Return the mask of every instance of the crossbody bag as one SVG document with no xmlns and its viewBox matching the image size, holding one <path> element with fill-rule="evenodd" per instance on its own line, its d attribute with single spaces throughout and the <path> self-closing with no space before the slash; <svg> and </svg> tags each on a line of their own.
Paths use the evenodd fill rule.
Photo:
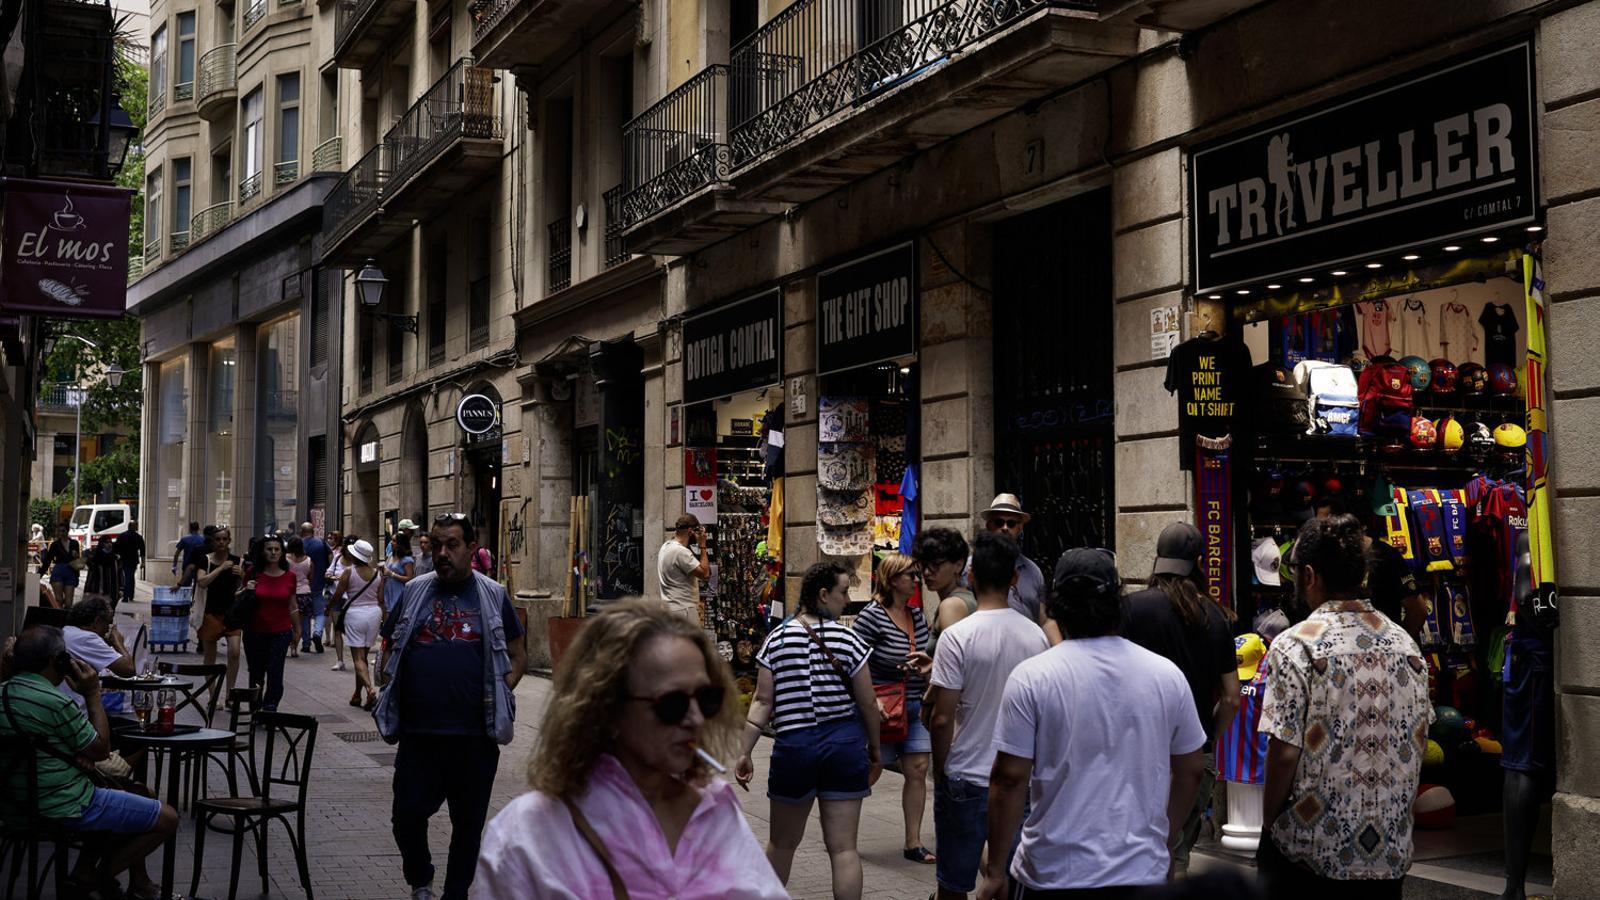
<svg viewBox="0 0 1600 900">
<path fill-rule="evenodd" d="M 346 612 L 355 601 L 359 599 L 376 583 L 381 579 L 376 571 L 374 577 L 366 583 L 361 590 L 352 596 L 348 596 L 345 600 L 333 614 L 334 629 L 342 632 Z"/>
<path fill-rule="evenodd" d="M 880 724 L 879 737 L 880 743 L 891 743 L 905 741 L 907 734 L 907 727 L 905 703 L 905 682 L 874 687 L 876 693 L 879 687 L 898 688 L 898 711 L 900 730 L 897 738 L 889 728 L 889 714 L 895 712 L 886 708 Z M 824 654 L 840 675 L 847 693 L 854 697 L 852 677 L 847 667 L 835 656 L 809 624 L 797 617 L 793 620 L 800 623 L 812 640 Z M 879 692 L 879 704 L 884 705 L 884 695 Z"/>
<path fill-rule="evenodd" d="M 578 831 L 595 853 L 605 870 L 610 883 L 615 900 L 628 900 L 629 894 L 625 884 L 614 864 L 604 843 L 585 816 L 572 800 L 564 798 L 563 801 Z"/>
</svg>

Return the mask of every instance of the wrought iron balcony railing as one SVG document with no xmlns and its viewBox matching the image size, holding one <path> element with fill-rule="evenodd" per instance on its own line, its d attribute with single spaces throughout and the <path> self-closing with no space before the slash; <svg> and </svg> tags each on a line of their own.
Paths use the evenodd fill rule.
<svg viewBox="0 0 1600 900">
<path fill-rule="evenodd" d="M 195 83 L 192 81 L 175 84 L 173 90 L 174 101 L 186 101 L 194 99 L 195 87 Z"/>
<path fill-rule="evenodd" d="M 565 217 L 548 225 L 548 286 L 547 293 L 554 293 L 570 286 L 572 281 L 571 220 Z"/>
<path fill-rule="evenodd" d="M 66 384 L 50 384 L 41 387 L 38 396 L 38 407 L 41 412 L 73 415 L 85 397 L 85 389 Z"/>
<path fill-rule="evenodd" d="M 605 267 L 609 268 L 627 261 L 631 254 L 627 251 L 624 236 L 624 223 L 622 217 L 622 198 L 625 185 L 618 185 L 602 193 L 605 212 L 604 241 Z"/>
<path fill-rule="evenodd" d="M 224 201 L 201 210 L 192 217 L 190 228 L 190 239 L 194 242 L 198 242 L 221 230 L 232 220 L 233 205 L 231 201 Z"/>
<path fill-rule="evenodd" d="M 430 161 L 452 142 L 462 138 L 499 139 L 502 135 L 498 99 L 498 80 L 493 71 L 473 66 L 470 56 L 456 62 L 401 118 L 385 135 L 384 144 L 389 147 L 391 176 L 396 184 L 403 181 Z"/>
<path fill-rule="evenodd" d="M 528 0 L 472 0 L 467 7 L 473 23 L 472 38 L 475 43 L 480 40 L 503 20 L 507 13 L 519 3 L 526 2 Z"/>
<path fill-rule="evenodd" d="M 197 74 L 197 101 L 203 104 L 209 96 L 236 89 L 237 76 L 235 44 L 227 43 L 216 47 L 208 51 L 200 57 Z"/>
<path fill-rule="evenodd" d="M 174 254 L 180 253 L 187 249 L 190 243 L 191 234 L 189 230 L 170 233 L 169 242 L 171 249 Z"/>
<path fill-rule="evenodd" d="M 342 171 L 342 138 L 337 135 L 322 142 L 313 150 L 312 159 L 312 171 L 317 172 Z"/>
<path fill-rule="evenodd" d="M 274 164 L 274 184 L 279 186 L 293 183 L 299 176 L 299 161 L 294 159 L 289 161 L 281 162 Z"/>
<path fill-rule="evenodd" d="M 378 143 L 341 177 L 330 190 L 324 202 L 324 215 L 327 226 L 326 247 L 336 245 L 363 218 L 378 207 L 390 176 L 389 151 L 387 143 Z"/>
<path fill-rule="evenodd" d="M 733 49 L 729 58 L 732 77 L 730 146 L 735 169 L 792 141 L 804 130 L 873 95 L 943 63 L 955 53 L 1042 7 L 1053 6 L 1094 9 L 1091 0 L 906 0 L 892 4 L 873 4 L 870 10 L 853 0 L 798 0 Z"/>
<path fill-rule="evenodd" d="M 244 29 L 248 30 L 252 28 L 263 19 L 267 11 L 267 0 L 253 0 L 245 10 L 243 25 Z"/>
<path fill-rule="evenodd" d="M 167 101 L 165 89 L 157 89 L 150 91 L 147 104 L 147 117 L 153 119 L 164 110 Z"/>
<path fill-rule="evenodd" d="M 240 182 L 239 193 L 239 203 L 243 203 L 247 200 L 259 195 L 262 189 L 262 173 L 258 172 L 247 177 Z"/>
<path fill-rule="evenodd" d="M 159 237 L 145 242 L 143 256 L 143 260 L 146 265 L 152 264 L 158 261 L 162 254 L 162 248 L 161 239 Z"/>
<path fill-rule="evenodd" d="M 130 256 L 128 266 L 128 282 L 130 284 L 142 276 L 144 267 L 144 260 L 142 256 Z"/>
<path fill-rule="evenodd" d="M 683 198 L 711 184 L 727 180 L 731 172 L 727 133 L 727 87 L 729 66 L 715 64 L 694 76 L 623 127 L 625 190 L 622 200 L 622 218 L 628 228 L 679 202 Z"/>
<path fill-rule="evenodd" d="M 344 46 L 353 29 L 362 21 L 379 0 L 339 0 L 335 16 L 335 35 L 334 48 L 340 48 Z"/>
</svg>

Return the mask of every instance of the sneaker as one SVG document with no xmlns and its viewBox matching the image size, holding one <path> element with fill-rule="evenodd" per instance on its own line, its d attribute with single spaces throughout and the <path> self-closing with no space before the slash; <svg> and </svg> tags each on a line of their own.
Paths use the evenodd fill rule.
<svg viewBox="0 0 1600 900">
<path fill-rule="evenodd" d="M 345 671 L 345 666 L 344 662 L 340 661 L 331 666 L 330 669 L 332 671 Z M 429 890 L 431 891 L 431 887 Z"/>
<path fill-rule="evenodd" d="M 431 886 L 426 885 L 412 888 L 411 900 L 433 900 L 433 895 L 431 890 Z"/>
</svg>

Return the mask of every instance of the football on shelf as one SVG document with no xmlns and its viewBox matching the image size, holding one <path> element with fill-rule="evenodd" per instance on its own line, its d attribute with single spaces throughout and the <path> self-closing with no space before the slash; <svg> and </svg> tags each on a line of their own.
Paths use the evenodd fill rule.
<svg viewBox="0 0 1600 900">
<path fill-rule="evenodd" d="M 1414 818 L 1416 827 L 1427 830 L 1441 830 L 1450 828 L 1453 824 L 1456 811 L 1456 806 L 1453 796 L 1445 786 L 1422 783 L 1419 787 L 1417 798 L 1414 803 Z"/>
</svg>

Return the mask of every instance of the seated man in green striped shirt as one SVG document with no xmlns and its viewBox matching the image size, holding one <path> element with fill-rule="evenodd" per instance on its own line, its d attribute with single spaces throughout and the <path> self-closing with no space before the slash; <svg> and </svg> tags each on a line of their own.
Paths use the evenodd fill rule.
<svg viewBox="0 0 1600 900">
<path fill-rule="evenodd" d="M 84 769 L 110 755 L 110 728 L 102 702 L 99 675 L 89 666 L 67 654 L 62 630 L 49 626 L 33 626 L 9 643 L 0 667 L 0 737 L 26 736 L 36 741 L 37 809 L 19 812 L 14 806 L 27 792 L 25 760 L 9 758 L 0 750 L 0 771 L 7 773 L 0 784 L 0 817 L 16 822 L 18 813 L 61 821 L 68 829 L 118 834 L 96 871 L 97 888 L 110 888 L 119 873 L 129 871 L 131 897 L 154 897 L 158 891 L 144 867 L 144 858 L 175 833 L 178 823 L 177 812 L 159 801 L 128 792 L 94 786 Z M 64 680 L 86 701 L 83 710 L 57 688 Z"/>
</svg>

